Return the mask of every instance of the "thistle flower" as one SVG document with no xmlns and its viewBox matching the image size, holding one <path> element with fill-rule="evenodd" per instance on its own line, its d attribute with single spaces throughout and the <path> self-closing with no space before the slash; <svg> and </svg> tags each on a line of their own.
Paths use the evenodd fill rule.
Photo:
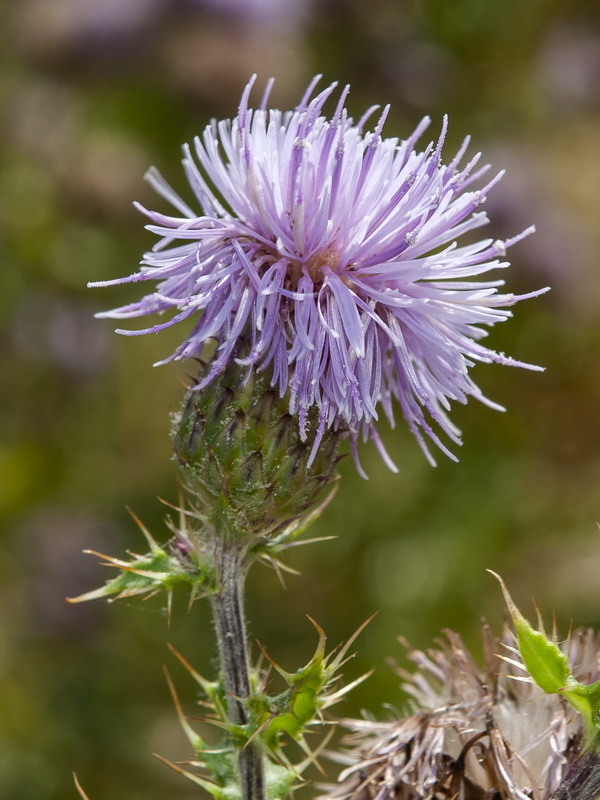
<svg viewBox="0 0 600 800">
<path fill-rule="evenodd" d="M 467 374 L 475 362 L 492 362 L 538 369 L 482 346 L 485 328 L 510 317 L 509 305 L 546 290 L 519 296 L 497 292 L 503 281 L 472 278 L 509 265 L 503 258 L 508 248 L 532 231 L 533 227 L 506 241 L 483 240 L 457 245 L 458 238 L 488 222 L 486 214 L 478 209 L 502 173 L 474 189 L 488 167 L 477 168 L 479 154 L 460 167 L 469 138 L 446 166 L 441 161 L 447 123 L 445 118 L 439 139 L 420 152 L 414 147 L 430 122 L 426 117 L 406 140 L 381 136 L 389 105 L 370 131 L 365 126 L 378 107 L 369 108 L 356 124 L 345 109 L 349 86 L 342 91 L 331 119 L 322 111 L 336 84 L 313 96 L 319 76 L 312 81 L 295 111 L 266 110 L 271 81 L 257 110 L 248 106 L 255 75 L 245 88 L 236 118 L 212 123 L 184 150 L 183 167 L 199 209 L 190 207 L 153 168 L 146 176 L 151 184 L 178 212 L 174 217 L 137 206 L 150 219 L 149 230 L 161 237 L 151 252 L 145 254 L 139 271 L 129 277 L 89 284 L 95 286 L 157 280 L 158 288 L 138 301 L 98 316 L 125 319 L 173 311 L 169 320 L 141 330 L 118 330 L 127 335 L 154 333 L 194 316 L 194 326 L 169 360 L 199 357 L 209 339 L 218 343 L 198 391 L 213 382 L 235 358 L 236 344 L 242 336 L 251 342 L 250 352 L 240 363 L 250 371 L 263 369 L 297 421 L 303 441 L 314 426 L 314 453 L 326 429 L 348 429 L 355 455 L 358 437 L 372 438 L 393 470 L 376 431 L 380 405 L 392 425 L 394 399 L 432 464 L 423 433 L 455 461 L 430 424 L 433 420 L 454 443 L 460 443 L 459 432 L 446 415 L 451 401 L 465 402 L 470 395 L 495 408 Z"/>
<path fill-rule="evenodd" d="M 398 721 L 345 720 L 344 725 L 354 732 L 348 741 L 350 748 L 342 757 L 348 767 L 340 777 L 341 784 L 329 796 L 366 800 L 420 800 L 424 798 L 465 797 L 475 800 L 546 800 L 552 796 L 563 798 L 563 787 L 583 785 L 594 774 L 595 795 L 600 788 L 600 753 L 592 749 L 577 757 L 585 734 L 582 719 L 559 694 L 546 694 L 526 675 L 512 632 L 506 628 L 501 640 L 496 640 L 483 624 L 484 668 L 482 672 L 457 633 L 446 632 L 447 641 L 426 652 L 411 649 L 406 643 L 409 658 L 418 668 L 413 674 L 399 670 L 405 681 L 403 687 L 412 699 L 412 714 Z M 579 629 L 560 647 L 568 657 L 576 678 L 586 684 L 600 677 L 600 638 L 594 631 Z"/>
</svg>

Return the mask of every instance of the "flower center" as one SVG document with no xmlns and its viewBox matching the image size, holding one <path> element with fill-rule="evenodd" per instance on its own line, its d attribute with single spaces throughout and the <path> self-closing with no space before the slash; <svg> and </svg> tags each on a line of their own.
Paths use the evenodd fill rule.
<svg viewBox="0 0 600 800">
<path fill-rule="evenodd" d="M 337 272 L 336 267 L 339 266 L 339 253 L 335 250 L 331 248 L 326 250 L 317 252 L 310 256 L 307 261 L 290 260 L 287 269 L 287 276 L 289 288 L 293 290 L 297 289 L 298 283 L 303 273 L 307 273 L 311 279 L 316 289 L 320 288 L 323 283 L 325 273 L 329 270 Z"/>
<path fill-rule="evenodd" d="M 330 270 L 334 271 L 339 262 L 339 256 L 337 252 L 331 248 L 322 252 L 318 252 L 312 255 L 305 264 L 305 267 L 314 284 L 318 285 L 322 284 L 324 275 L 326 270 Z"/>
</svg>

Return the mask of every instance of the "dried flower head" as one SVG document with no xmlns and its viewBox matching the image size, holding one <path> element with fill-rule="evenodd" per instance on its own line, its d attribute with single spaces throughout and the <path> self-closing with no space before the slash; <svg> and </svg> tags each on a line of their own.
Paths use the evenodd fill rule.
<svg viewBox="0 0 600 800">
<path fill-rule="evenodd" d="M 315 77 L 295 111 L 266 110 L 270 83 L 257 110 L 248 106 L 253 77 L 244 91 L 236 118 L 212 123 L 184 151 L 183 166 L 200 211 L 191 208 L 153 168 L 146 176 L 152 185 L 179 213 L 174 217 L 139 207 L 151 220 L 147 228 L 161 238 L 144 257 L 140 271 L 126 278 L 90 284 L 96 286 L 141 281 L 158 281 L 158 288 L 138 301 L 99 316 L 129 318 L 174 311 L 169 320 L 142 330 L 118 332 L 133 335 L 155 332 L 195 316 L 195 324 L 171 359 L 197 357 L 211 338 L 218 344 L 199 389 L 213 381 L 234 358 L 237 339 L 247 337 L 252 346 L 243 363 L 248 369 L 268 370 L 269 380 L 282 397 L 288 393 L 290 414 L 297 416 L 301 438 L 308 437 L 309 410 L 317 408 L 315 450 L 326 428 L 348 428 L 355 452 L 358 436 L 373 439 L 392 468 L 376 433 L 379 403 L 392 424 L 394 398 L 430 460 L 423 433 L 454 459 L 430 425 L 431 419 L 457 444 L 460 435 L 446 415 L 451 401 L 466 402 L 469 395 L 498 408 L 487 400 L 467 372 L 474 362 L 494 362 L 538 369 L 483 347 L 484 327 L 509 318 L 507 307 L 529 295 L 498 294 L 502 281 L 472 278 L 509 264 L 503 260 L 508 247 L 532 231 L 532 227 L 508 241 L 483 240 L 457 245 L 458 238 L 489 221 L 479 208 L 502 172 L 478 189 L 471 189 L 488 168 L 476 168 L 479 154 L 460 167 L 469 139 L 447 166 L 441 163 L 447 120 L 436 143 L 416 152 L 415 145 L 430 122 L 426 117 L 406 141 L 381 137 L 388 106 L 370 131 L 365 126 L 377 107 L 370 108 L 356 124 L 344 108 L 349 86 L 343 90 L 331 119 L 321 113 L 336 84 L 314 96 Z"/>
<path fill-rule="evenodd" d="M 480 670 L 457 633 L 448 632 L 438 648 L 425 652 L 408 648 L 408 656 L 418 669 L 413 673 L 398 670 L 405 680 L 404 688 L 412 699 L 412 714 L 403 719 L 384 722 L 345 720 L 344 725 L 354 732 L 347 741 L 351 749 L 343 754 L 343 761 L 350 765 L 340 776 L 341 784 L 329 796 L 357 800 L 422 800 L 426 798 L 467 798 L 471 800 L 546 800 L 569 781 L 577 783 L 575 764 L 583 764 L 579 772 L 583 781 L 591 767 L 585 756 L 575 761 L 584 735 L 582 719 L 559 694 L 546 694 L 527 677 L 511 631 L 506 629 L 500 642 L 483 625 L 484 669 Z M 577 679 L 587 683 L 600 678 L 600 637 L 591 630 L 576 630 L 563 645 Z M 600 783 L 600 757 L 597 753 L 593 767 Z"/>
</svg>

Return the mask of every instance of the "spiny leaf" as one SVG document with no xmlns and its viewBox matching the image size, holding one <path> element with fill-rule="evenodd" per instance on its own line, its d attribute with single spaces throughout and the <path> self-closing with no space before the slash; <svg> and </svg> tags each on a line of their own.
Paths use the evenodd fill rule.
<svg viewBox="0 0 600 800">
<path fill-rule="evenodd" d="M 184 569 L 180 562 L 160 547 L 156 547 L 148 554 L 141 556 L 133 554 L 132 560 L 128 562 L 98 553 L 94 551 L 84 551 L 100 557 L 104 565 L 121 570 L 117 577 L 107 581 L 102 587 L 74 598 L 68 598 L 68 602 L 75 603 L 83 602 L 88 600 L 114 596 L 130 596 L 149 593 L 161 588 L 170 591 L 179 583 L 193 585 L 198 581 L 198 576 Z"/>
<path fill-rule="evenodd" d="M 284 679 L 289 687 L 279 695 L 255 694 L 249 701 L 254 726 L 261 729 L 260 738 L 270 751 L 280 753 L 280 734 L 284 733 L 302 745 L 305 731 L 315 722 L 321 720 L 323 710 L 332 705 L 366 677 L 364 676 L 348 686 L 332 692 L 330 688 L 337 677 L 339 669 L 347 659 L 347 653 L 349 648 L 371 618 L 364 623 L 342 647 L 335 648 L 330 654 L 325 654 L 326 637 L 324 631 L 315 621 L 308 617 L 318 633 L 319 637 L 315 652 L 310 660 L 305 666 L 293 673 L 288 673 L 276 664 L 261 647 L 266 658 Z"/>
<path fill-rule="evenodd" d="M 547 693 L 556 693 L 564 690 L 566 686 L 574 680 L 569 662 L 566 654 L 562 652 L 556 643 L 548 639 L 542 631 L 536 631 L 520 612 L 512 600 L 505 584 L 501 577 L 492 571 L 488 570 L 499 581 L 509 613 L 517 634 L 517 640 L 522 659 L 527 670 L 535 682 Z"/>
<path fill-rule="evenodd" d="M 597 741 L 600 733 L 600 680 L 586 686 L 575 680 L 567 655 L 559 647 L 556 641 L 548 639 L 543 630 L 539 609 L 536 609 L 541 630 L 536 631 L 523 616 L 514 603 L 502 578 L 492 571 L 488 570 L 499 581 L 509 613 L 517 634 L 517 642 L 523 663 L 531 678 L 547 693 L 559 693 L 583 716 L 588 742 Z M 556 638 L 555 624 L 553 624 L 553 639 Z"/>
</svg>

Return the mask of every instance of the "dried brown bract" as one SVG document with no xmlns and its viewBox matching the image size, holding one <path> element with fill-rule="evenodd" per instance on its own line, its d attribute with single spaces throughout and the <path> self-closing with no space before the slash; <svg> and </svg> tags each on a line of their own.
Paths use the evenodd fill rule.
<svg viewBox="0 0 600 800">
<path fill-rule="evenodd" d="M 358 800 L 422 800 L 431 798 L 469 800 L 547 800 L 558 790 L 578 755 L 583 735 L 582 720 L 559 694 L 547 695 L 528 678 L 508 627 L 497 640 L 484 622 L 482 626 L 484 666 L 481 670 L 457 633 L 447 631 L 434 649 L 419 652 L 401 640 L 417 670 L 410 672 L 399 669 L 405 691 L 411 696 L 411 715 L 390 721 L 344 720 L 344 725 L 352 732 L 345 741 L 347 749 L 335 757 L 347 765 L 330 797 Z M 576 678 L 586 684 L 600 677 L 600 637 L 593 630 L 575 630 L 560 647 L 567 653 Z"/>
</svg>

